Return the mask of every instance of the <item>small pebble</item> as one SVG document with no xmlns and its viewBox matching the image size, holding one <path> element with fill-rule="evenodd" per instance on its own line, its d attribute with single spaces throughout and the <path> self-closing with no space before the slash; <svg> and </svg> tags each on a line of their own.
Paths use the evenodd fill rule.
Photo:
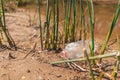
<svg viewBox="0 0 120 80">
<path fill-rule="evenodd" d="M 39 75 L 38 79 L 35 80 L 45 80 L 40 76 Z"/>
<path fill-rule="evenodd" d="M 55 76 L 59 78 L 63 76 L 61 74 L 57 74 L 59 75 L 57 75 Z"/>
<path fill-rule="evenodd" d="M 27 69 L 27 73 L 30 73 L 32 71 L 28 70 Z"/>
<path fill-rule="evenodd" d="M 26 77 L 24 76 L 22 76 L 20 80 L 26 80 Z"/>
</svg>

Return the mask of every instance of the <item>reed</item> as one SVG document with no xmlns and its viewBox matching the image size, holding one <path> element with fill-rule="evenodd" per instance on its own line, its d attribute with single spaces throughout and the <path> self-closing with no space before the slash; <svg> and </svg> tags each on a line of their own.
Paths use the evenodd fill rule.
<svg viewBox="0 0 120 80">
<path fill-rule="evenodd" d="M 38 0 L 38 12 L 39 18 L 39 22 L 40 34 L 39 33 L 40 37 L 41 49 L 43 49 L 43 37 L 42 30 L 41 19 L 41 15 L 40 4 L 40 0 Z"/>
<path fill-rule="evenodd" d="M 55 0 L 53 0 L 53 3 L 54 5 L 52 6 L 53 10 L 53 23 L 52 34 L 52 38 L 51 36 L 52 42 L 52 48 L 55 49 L 56 48 L 55 39 L 55 25 L 56 25 L 55 21 Z"/>
<path fill-rule="evenodd" d="M 28 2 L 28 0 L 17 0 L 18 2 L 17 1 L 17 6 L 22 6 L 27 4 Z"/>
<path fill-rule="evenodd" d="M 72 0 L 73 6 L 73 18 L 72 22 L 73 20 L 72 24 L 71 35 L 71 42 L 74 42 L 75 40 L 75 34 L 76 22 L 76 0 Z"/>
<path fill-rule="evenodd" d="M 45 33 L 46 34 L 45 47 L 46 49 L 50 49 L 49 41 L 50 37 L 49 24 L 50 26 L 50 13 L 49 4 L 49 0 L 47 0 L 46 11 L 46 21 L 44 25 Z"/>
<path fill-rule="evenodd" d="M 52 50 L 50 49 L 55 50 L 57 50 L 59 45 L 59 41 L 58 38 L 60 37 L 59 34 L 59 3 L 58 5 L 59 1 L 57 0 L 53 0 L 52 3 L 52 7 L 50 6 L 50 2 L 51 1 L 47 0 L 46 11 L 46 21 L 44 25 L 45 40 L 45 49 Z M 53 16 L 53 19 L 50 17 Z M 52 27 L 51 24 L 51 23 L 53 23 Z"/>
<path fill-rule="evenodd" d="M 79 21 L 80 25 L 80 33 L 79 40 L 84 39 L 82 40 L 86 40 L 86 29 L 85 20 L 84 11 L 85 11 L 83 7 L 83 3 L 82 0 L 80 0 L 80 23 Z M 82 37 L 82 35 L 83 35 L 83 36 Z"/>
<path fill-rule="evenodd" d="M 116 24 L 120 11 L 120 0 L 119 1 L 118 6 L 113 19 L 110 27 L 105 40 L 102 46 L 101 50 L 101 54 L 104 54 L 107 44 L 110 38 Z"/>
<path fill-rule="evenodd" d="M 51 32 L 51 47 L 52 45 L 51 49 L 56 50 L 57 50 L 59 43 L 58 45 L 59 42 L 58 37 L 59 39 L 59 34 L 58 36 L 59 30 L 59 9 L 58 0 L 53 0 L 52 13 L 53 11 L 53 27 L 50 29 L 52 29 Z"/>
<path fill-rule="evenodd" d="M 116 56 L 117 60 L 116 59 L 116 64 L 114 68 L 114 70 L 112 74 L 113 80 L 116 80 L 118 73 L 120 60 L 120 36 L 117 36 L 117 40 L 118 48 L 118 52 Z"/>
<path fill-rule="evenodd" d="M 77 0 L 63 0 L 64 18 L 64 33 L 60 32 L 59 29 L 59 12 L 60 14 L 59 7 L 59 1 L 57 0 L 53 0 L 53 4 L 52 9 L 50 9 L 50 5 L 49 0 L 47 0 L 46 11 L 46 20 L 44 28 L 45 30 L 45 49 L 52 49 L 56 50 L 60 47 L 57 45 L 60 45 L 60 40 L 61 40 L 65 41 L 62 43 L 66 43 L 76 41 L 76 32 L 79 31 L 80 31 L 80 34 L 79 39 L 81 39 L 85 40 L 86 38 L 86 30 L 87 28 L 85 24 L 88 23 L 85 21 L 85 17 L 84 15 L 85 9 L 84 9 L 82 0 L 80 0 L 80 20 L 79 22 L 80 26 L 80 30 L 77 30 L 77 26 L 78 27 L 76 24 L 77 20 L 76 15 L 77 17 L 77 10 L 76 6 Z M 106 37 L 105 41 L 102 46 L 101 51 L 101 55 L 95 56 L 94 55 L 94 45 L 95 45 L 94 41 L 95 41 L 94 37 L 94 33 L 95 17 L 93 1 L 91 0 L 86 0 L 87 7 L 88 9 L 88 13 L 91 36 L 92 43 L 90 47 L 91 49 L 91 57 L 87 57 L 89 56 L 86 54 L 87 58 L 82 58 L 78 59 L 68 60 L 52 62 L 51 64 L 58 64 L 62 63 L 71 62 L 85 61 L 87 60 L 89 65 L 90 71 L 90 73 L 92 80 L 95 80 L 94 75 L 92 69 L 91 62 L 89 61 L 92 61 L 105 58 L 112 57 L 117 55 L 117 52 L 112 53 L 108 54 L 104 54 L 104 52 L 106 48 L 108 42 L 115 26 L 120 10 L 120 4 L 118 4 L 118 7 L 115 14 L 112 22 L 108 33 Z M 117 74 L 119 60 L 119 56 L 117 56 L 117 63 L 114 70 L 114 79 L 116 78 Z M 40 34 L 41 41 L 43 40 L 42 37 L 43 37 L 41 25 L 41 21 L 39 17 Z M 103 75 L 102 71 L 100 74 L 101 75 L 100 78 L 101 79 Z M 40 13 L 40 5 L 38 5 L 39 7 L 39 15 Z M 50 24 L 51 24 L 52 20 L 53 22 L 52 28 Z M 41 42 L 41 45 L 44 45 L 43 42 Z M 53 20 L 51 18 L 51 16 L 53 16 Z M 84 35 L 82 38 L 82 34 Z M 40 4 L 39 0 L 38 3 Z M 53 12 L 53 14 L 50 13 Z M 60 36 L 63 35 L 63 37 Z M 59 39 L 62 38 L 64 39 Z M 39 16 L 40 18 L 40 15 Z"/>
<path fill-rule="evenodd" d="M 116 56 L 117 52 L 112 53 L 106 54 L 90 57 L 89 56 L 89 60 L 97 60 L 102 58 L 106 58 Z M 88 59 L 84 58 L 82 58 L 78 59 L 66 60 L 59 61 L 51 62 L 52 65 L 64 63 L 69 62 L 75 62 L 86 61 Z"/>
<path fill-rule="evenodd" d="M 72 0 L 66 1 L 65 3 L 65 0 L 63 1 L 64 11 L 64 39 L 65 43 L 69 41 L 70 31 L 70 22 L 71 14 L 72 4 Z"/>
<path fill-rule="evenodd" d="M 0 4 L 1 3 L 2 10 L 1 13 L 2 11 L 2 16 L 0 18 L 0 24 L 2 27 L 3 33 L 4 31 L 5 37 L 6 37 L 10 47 L 12 48 L 13 46 L 15 50 L 17 50 L 16 45 L 9 32 L 6 28 L 6 24 L 5 15 L 4 4 L 3 0 L 1 0 Z M 3 20 L 3 21 L 2 22 L 2 20 Z"/>
<path fill-rule="evenodd" d="M 55 40 L 57 44 L 58 41 L 58 32 L 59 20 L 59 9 L 58 0 L 56 0 L 56 13 L 55 17 L 56 27 L 55 33 L 56 35 Z"/>
<path fill-rule="evenodd" d="M 87 61 L 89 65 L 89 69 L 90 75 L 92 79 L 93 80 L 95 80 L 92 68 L 91 61 L 90 62 L 89 57 L 86 50 L 87 49 L 84 49 L 84 53 L 86 57 Z"/>
<path fill-rule="evenodd" d="M 86 0 L 86 1 L 88 8 L 88 12 L 90 20 L 90 24 L 91 36 L 92 41 L 91 50 L 91 56 L 94 56 L 94 24 L 95 20 L 94 15 L 94 8 L 92 0 L 90 0 L 90 4 L 88 0 Z M 91 4 L 91 8 L 90 6 Z M 91 10 L 92 8 L 92 12 Z"/>
<path fill-rule="evenodd" d="M 66 43 L 77 41 L 76 33 L 79 31 L 79 40 L 81 39 L 85 40 L 87 35 L 86 31 L 88 27 L 86 25 L 87 21 L 85 19 L 84 11 L 85 13 L 84 5 L 82 0 L 79 0 L 80 4 L 79 5 L 80 8 L 79 17 L 80 15 L 79 20 L 80 20 L 78 24 L 81 24 L 78 26 L 77 23 L 77 4 L 77 0 L 63 0 L 63 6 L 64 24 L 63 29 L 64 27 L 64 33 L 63 33 L 59 30 L 61 29 L 59 25 L 60 20 L 59 17 L 60 13 L 59 4 L 60 0 L 55 0 L 49 1 L 51 0 L 45 0 L 47 1 L 46 6 L 46 22 L 44 22 L 44 25 L 42 29 L 41 12 L 41 4 L 40 6 L 41 0 L 37 0 L 38 4 L 38 10 L 39 22 L 40 34 L 39 32 L 40 37 L 41 49 L 45 49 L 50 50 L 50 49 L 55 50 L 59 50 L 57 49 L 61 46 L 58 45 L 62 45 L 61 42 Z M 115 27 L 115 25 L 117 21 L 119 15 L 120 9 L 120 0 L 119 1 L 117 9 L 112 21 L 111 25 L 108 32 L 105 40 L 102 46 L 101 51 L 101 55 L 95 56 L 94 53 L 94 44 L 95 46 L 94 40 L 95 42 L 94 35 L 95 15 L 94 10 L 93 0 L 86 0 L 87 7 L 88 13 L 89 23 L 88 23 L 90 26 L 91 37 L 92 43 L 90 47 L 91 52 L 91 56 L 89 57 L 87 54 L 86 49 L 85 52 L 86 58 L 82 58 L 70 60 L 59 61 L 51 62 L 52 65 L 69 62 L 73 62 L 88 61 L 88 64 L 91 78 L 93 79 L 91 80 L 95 80 L 94 74 L 92 68 L 93 70 L 93 67 L 91 63 L 91 61 L 98 60 L 100 59 L 101 61 L 103 58 L 107 58 L 111 57 L 116 56 L 116 64 L 114 68 L 113 74 L 111 75 L 113 78 L 113 80 L 116 80 L 118 73 L 117 74 L 118 70 L 120 61 L 120 37 L 117 38 L 118 43 L 118 52 L 111 53 L 107 54 L 104 54 L 105 52 L 106 47 L 108 42 Z M 2 14 L 0 17 L 0 25 L 2 25 L 2 30 L 3 30 L 8 42 L 10 47 L 14 47 L 16 50 L 16 46 L 14 41 L 10 35 L 10 34 L 6 27 L 5 13 L 3 0 L 1 0 Z M 100 73 L 99 79 L 103 79 L 102 78 L 105 73 L 106 72 L 102 71 Z M 22 1 L 28 1 L 26 0 L 18 0 L 19 5 Z M 52 8 L 51 7 L 51 2 L 53 3 Z M 78 27 L 81 29 L 79 30 L 77 30 Z M 1 40 L 0 39 L 0 44 L 2 44 Z M 44 41 L 42 40 L 45 40 L 45 43 L 43 43 Z M 44 32 L 43 30 L 44 27 Z M 44 35 L 45 33 L 45 37 Z M 52 24 L 54 25 L 51 25 Z"/>
</svg>

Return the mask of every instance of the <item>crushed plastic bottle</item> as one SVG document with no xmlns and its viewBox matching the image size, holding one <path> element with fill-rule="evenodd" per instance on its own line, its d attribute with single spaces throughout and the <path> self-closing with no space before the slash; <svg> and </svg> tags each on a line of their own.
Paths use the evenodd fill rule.
<svg viewBox="0 0 120 80">
<path fill-rule="evenodd" d="M 82 57 L 84 57 L 84 53 L 83 49 L 86 49 L 87 53 L 90 54 L 90 47 L 89 47 L 91 44 L 91 40 L 85 40 L 83 43 L 83 40 L 81 40 L 79 41 L 70 43 L 66 45 L 64 50 L 62 51 L 61 56 L 62 57 L 70 59 L 76 59 Z M 95 46 L 94 53 L 98 48 L 98 46 L 95 41 Z"/>
</svg>

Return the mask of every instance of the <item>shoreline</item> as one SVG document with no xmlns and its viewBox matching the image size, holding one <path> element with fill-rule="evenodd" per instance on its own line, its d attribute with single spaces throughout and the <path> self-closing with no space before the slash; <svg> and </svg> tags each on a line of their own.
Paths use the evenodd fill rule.
<svg viewBox="0 0 120 80">
<path fill-rule="evenodd" d="M 116 0 L 117 1 L 109 0 L 93 0 L 94 3 L 101 4 L 118 4 L 118 1 Z M 85 1 L 87 0 L 82 0 Z"/>
</svg>

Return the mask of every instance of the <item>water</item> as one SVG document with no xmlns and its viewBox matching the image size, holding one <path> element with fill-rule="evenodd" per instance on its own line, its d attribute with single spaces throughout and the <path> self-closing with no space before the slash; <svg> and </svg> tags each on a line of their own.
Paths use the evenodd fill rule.
<svg viewBox="0 0 120 80">
<path fill-rule="evenodd" d="M 106 36 L 109 29 L 110 28 L 113 17 L 113 16 L 115 13 L 116 9 L 116 5 L 95 5 L 95 19 L 96 17 L 95 22 L 95 36 L 100 39 L 104 39 Z M 120 18 L 119 16 L 117 23 L 113 32 L 111 38 L 116 38 L 116 35 L 119 34 L 120 34 L 119 32 L 120 28 Z"/>
<path fill-rule="evenodd" d="M 94 6 L 95 8 L 95 31 L 94 29 L 95 34 L 95 38 L 99 39 L 104 40 L 110 27 L 113 17 L 114 14 L 116 10 L 117 6 L 117 4 L 105 4 L 105 5 L 101 3 L 102 4 L 96 4 L 96 2 Z M 63 6 L 61 3 L 59 6 L 60 11 L 59 9 L 60 12 L 59 17 L 60 21 L 59 19 L 60 23 L 59 21 L 59 26 L 60 30 L 63 30 L 64 22 L 64 13 L 63 15 L 64 11 L 63 13 L 64 9 L 63 11 Z M 119 29 L 120 31 L 120 17 L 119 17 L 116 25 L 111 37 L 111 39 L 116 38 L 116 35 L 119 34 L 120 34 Z M 42 23 L 46 22 L 45 21 L 45 16 L 46 12 L 45 14 L 46 9 L 45 11 L 46 5 L 44 5 L 46 4 L 42 5 L 41 10 L 41 14 L 43 18 L 44 15 L 44 19 L 42 19 Z M 87 17 L 88 15 L 88 11 L 87 13 L 86 11 L 85 16 L 87 19 L 85 20 L 89 21 L 89 18 Z M 79 14 L 79 9 L 76 10 L 78 10 L 77 12 L 77 18 L 79 18 L 78 14 L 79 16 L 80 12 Z"/>
</svg>

